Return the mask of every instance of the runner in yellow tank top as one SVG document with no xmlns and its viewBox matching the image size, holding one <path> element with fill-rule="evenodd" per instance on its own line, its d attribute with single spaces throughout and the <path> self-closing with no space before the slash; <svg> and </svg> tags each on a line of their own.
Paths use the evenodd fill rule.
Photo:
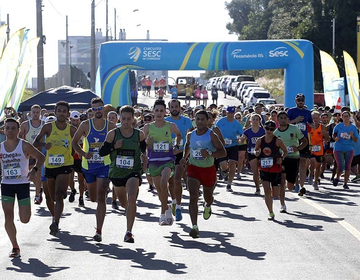
<svg viewBox="0 0 360 280">
<path fill-rule="evenodd" d="M 74 134 L 75 134 L 76 128 L 67 123 L 70 114 L 69 113 L 70 107 L 68 103 L 64 101 L 58 101 L 55 106 L 55 113 L 57 120 L 44 125 L 35 140 L 34 145 L 39 148 L 45 147 L 47 151 L 45 163 L 45 175 L 47 178 L 47 188 L 44 189 L 45 193 L 50 197 L 52 201 L 47 201 L 47 205 L 53 217 L 53 221 L 50 227 L 50 234 L 55 236 L 59 230 L 58 226 L 60 218 L 62 214 L 64 205 L 63 199 L 68 187 L 69 180 L 72 170 L 73 162 L 71 141 Z M 45 135 L 46 137 L 45 144 L 43 141 Z"/>
</svg>

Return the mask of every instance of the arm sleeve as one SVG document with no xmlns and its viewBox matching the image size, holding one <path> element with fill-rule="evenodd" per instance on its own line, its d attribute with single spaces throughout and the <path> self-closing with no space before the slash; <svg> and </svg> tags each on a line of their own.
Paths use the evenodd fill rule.
<svg viewBox="0 0 360 280">
<path fill-rule="evenodd" d="M 113 143 L 110 143 L 105 141 L 101 147 L 99 151 L 99 155 L 102 157 L 108 155 L 114 150 L 114 146 Z"/>
</svg>

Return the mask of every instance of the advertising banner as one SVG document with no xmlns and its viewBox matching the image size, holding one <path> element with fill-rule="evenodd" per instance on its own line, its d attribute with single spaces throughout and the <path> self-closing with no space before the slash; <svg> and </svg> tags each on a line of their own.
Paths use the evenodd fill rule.
<svg viewBox="0 0 360 280">
<path fill-rule="evenodd" d="M 348 88 L 350 107 L 351 111 L 359 111 L 359 81 L 357 69 L 353 59 L 352 58 L 346 51 L 343 51 L 345 68 L 346 73 L 347 85 L 347 90 Z"/>
</svg>

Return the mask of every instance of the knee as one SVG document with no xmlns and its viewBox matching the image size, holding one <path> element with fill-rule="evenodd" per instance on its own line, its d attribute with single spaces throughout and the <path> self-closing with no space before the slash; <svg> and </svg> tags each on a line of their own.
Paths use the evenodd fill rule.
<svg viewBox="0 0 360 280">
<path fill-rule="evenodd" d="M 20 219 L 21 222 L 25 224 L 27 224 L 30 220 L 31 215 L 29 212 L 29 214 L 25 216 L 21 216 Z"/>
</svg>

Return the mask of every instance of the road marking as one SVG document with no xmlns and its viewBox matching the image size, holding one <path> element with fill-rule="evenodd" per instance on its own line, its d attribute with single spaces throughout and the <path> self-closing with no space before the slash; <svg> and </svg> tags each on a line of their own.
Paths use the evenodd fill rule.
<svg viewBox="0 0 360 280">
<path fill-rule="evenodd" d="M 340 217 L 339 217 L 333 213 L 322 206 L 316 203 L 305 197 L 303 197 L 302 201 L 306 203 L 315 208 L 327 216 L 333 219 L 342 226 L 351 234 L 360 241 L 360 231 L 347 222 L 343 220 L 340 220 Z M 296 194 L 290 194 L 294 196 L 294 197 L 298 197 L 298 195 Z"/>
</svg>

